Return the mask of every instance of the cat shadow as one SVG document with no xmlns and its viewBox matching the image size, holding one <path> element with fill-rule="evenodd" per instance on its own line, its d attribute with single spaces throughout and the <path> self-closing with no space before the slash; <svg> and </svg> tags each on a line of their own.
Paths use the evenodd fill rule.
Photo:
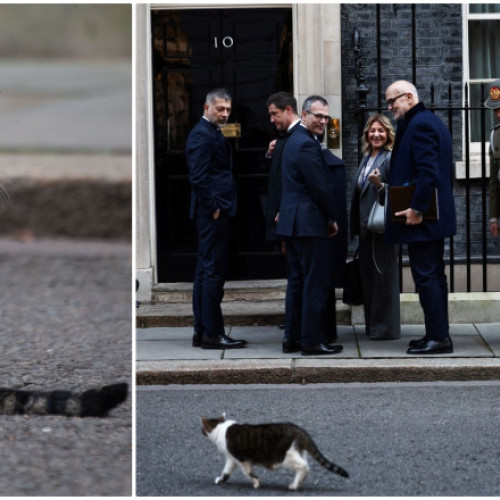
<svg viewBox="0 0 500 500">
<path fill-rule="evenodd" d="M 224 484 L 214 485 L 221 493 L 225 492 L 229 494 L 229 489 L 238 489 L 238 492 L 233 492 L 234 496 L 239 496 L 242 494 L 241 490 L 246 490 L 246 494 L 251 495 L 252 493 L 258 496 L 272 496 L 276 493 L 297 495 L 320 496 L 329 496 L 333 494 L 340 494 L 345 493 L 345 489 L 340 486 L 336 487 L 332 487 L 311 485 L 306 483 L 299 491 L 293 491 L 288 489 L 288 482 L 282 483 L 284 484 L 273 482 L 261 482 L 261 486 L 255 490 L 250 483 L 244 480 L 234 479 L 229 480 L 231 481 Z"/>
</svg>

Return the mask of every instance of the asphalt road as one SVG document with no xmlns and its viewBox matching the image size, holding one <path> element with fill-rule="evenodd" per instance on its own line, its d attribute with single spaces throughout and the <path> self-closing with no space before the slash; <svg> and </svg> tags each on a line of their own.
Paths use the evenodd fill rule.
<svg viewBox="0 0 500 500">
<path fill-rule="evenodd" d="M 411 496 L 459 495 L 468 496 L 498 495 L 500 491 L 498 471 L 500 460 L 500 386 L 500 382 L 372 384 L 334 384 L 302 386 L 138 386 L 137 391 L 137 495 L 142 496 L 278 496 L 289 495 L 312 496 Z M 219 416 L 224 410 L 228 418 L 250 423 L 292 421 L 308 430 L 324 454 L 334 462 L 348 470 L 351 478 L 347 479 L 332 474 L 310 459 L 311 471 L 302 491 L 291 494 L 286 488 L 293 474 L 283 470 L 273 472 L 258 468 L 262 486 L 256 491 L 238 470 L 225 485 L 214 485 L 214 479 L 222 470 L 224 460 L 215 447 L 200 431 L 199 416 Z"/>
<path fill-rule="evenodd" d="M 131 382 L 131 313 L 132 309 L 131 248 L 129 244 L 73 241 L 40 241 L 28 244 L 0 239 L 0 280 L 2 291 L 0 295 L 0 386 L 41 390 L 61 389 L 82 390 L 119 381 Z M 132 491 L 132 431 L 131 398 L 104 418 L 75 418 L 35 416 L 0 416 L 0 445 L 2 449 L 0 464 L 0 496 L 79 496 L 130 495 Z"/>
</svg>

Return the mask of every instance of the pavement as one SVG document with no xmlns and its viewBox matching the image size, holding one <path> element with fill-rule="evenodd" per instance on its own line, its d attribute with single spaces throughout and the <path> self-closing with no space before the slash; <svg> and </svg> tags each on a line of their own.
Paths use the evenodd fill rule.
<svg viewBox="0 0 500 500">
<path fill-rule="evenodd" d="M 0 59 L 0 151 L 45 153 L 49 152 L 114 153 L 130 153 L 132 140 L 132 68 L 130 60 L 118 60 L 94 61 L 90 60 L 16 59 Z"/>
<path fill-rule="evenodd" d="M 454 344 L 454 354 L 425 356 L 411 356 L 406 354 L 409 340 L 424 336 L 424 325 L 402 325 L 402 339 L 388 341 L 372 341 L 365 334 L 364 325 L 338 325 L 338 343 L 345 346 L 341 354 L 326 356 L 303 356 L 299 353 L 283 354 L 281 347 L 283 332 L 276 326 L 226 326 L 226 334 L 236 339 L 242 338 L 249 342 L 244 349 L 216 350 L 205 350 L 191 346 L 193 327 L 179 326 L 136 329 L 136 380 L 138 385 L 163 384 L 295 384 L 354 382 L 387 382 L 470 380 L 500 380 L 500 323 L 451 324 L 451 334 Z"/>
</svg>

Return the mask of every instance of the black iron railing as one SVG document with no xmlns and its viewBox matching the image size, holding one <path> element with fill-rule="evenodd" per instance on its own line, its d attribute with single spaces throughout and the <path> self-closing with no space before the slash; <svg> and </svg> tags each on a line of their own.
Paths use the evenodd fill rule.
<svg viewBox="0 0 500 500">
<path fill-rule="evenodd" d="M 480 282 L 482 291 L 500 291 L 500 283 L 488 283 L 488 264 L 498 259 L 498 255 L 488 255 L 488 223 L 487 202 L 488 198 L 487 153 L 486 147 L 488 140 L 486 128 L 486 107 L 471 107 L 469 101 L 469 86 L 465 84 L 462 95 L 452 99 L 452 84 L 448 88 L 448 95 L 444 102 L 437 103 L 435 99 L 434 84 L 429 89 L 430 101 L 426 104 L 431 111 L 439 114 L 450 130 L 454 147 L 454 162 L 463 162 L 465 174 L 463 179 L 451 179 L 455 189 L 455 198 L 465 210 L 465 214 L 459 213 L 459 222 L 456 236 L 450 238 L 447 247 L 447 260 L 449 264 L 449 284 L 451 293 L 455 291 L 456 265 L 466 265 L 465 291 L 472 292 L 472 276 L 473 264 L 480 266 L 481 272 Z M 386 112 L 379 98 L 377 107 L 371 109 L 367 105 L 368 90 L 365 85 L 360 56 L 356 46 L 359 41 L 355 33 L 355 56 L 357 60 L 356 72 L 358 103 L 356 114 L 358 127 L 358 139 L 362 136 L 364 125 L 369 114 L 375 112 Z M 480 167 L 480 177 L 471 178 L 471 160 L 470 141 L 471 113 L 475 111 L 480 112 Z M 480 236 L 480 245 L 476 240 L 473 248 L 473 227 Z M 481 103 L 485 101 L 485 85 L 481 84 Z M 402 248 L 401 259 L 402 264 L 406 260 L 405 250 Z M 358 146 L 358 159 L 362 158 L 361 148 Z M 473 201 L 480 198 L 480 207 Z M 400 283 L 402 288 L 402 268 L 401 264 Z M 456 102 L 463 102 L 463 106 L 456 106 Z"/>
</svg>

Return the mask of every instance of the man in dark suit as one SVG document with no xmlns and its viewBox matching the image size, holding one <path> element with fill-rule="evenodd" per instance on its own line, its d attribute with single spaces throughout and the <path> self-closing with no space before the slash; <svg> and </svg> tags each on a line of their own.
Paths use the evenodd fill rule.
<svg viewBox="0 0 500 500">
<path fill-rule="evenodd" d="M 193 288 L 193 311 L 195 320 L 193 342 L 194 347 L 200 346 L 204 349 L 224 349 L 245 347 L 246 342 L 242 340 L 234 340 L 225 335 L 221 304 L 223 297 L 226 272 L 231 218 L 235 216 L 237 207 L 236 186 L 232 171 L 232 152 L 221 131 L 221 127 L 226 125 L 231 109 L 231 97 L 225 89 L 217 89 L 207 94 L 202 118 L 192 130 L 187 140 L 185 148 L 191 188 L 190 218 L 195 220 L 198 234 L 198 257 Z"/>
<path fill-rule="evenodd" d="M 279 209 L 280 209 L 282 194 L 282 160 L 283 150 L 288 139 L 300 122 L 300 118 L 297 113 L 297 101 L 292 95 L 286 92 L 276 92 L 267 98 L 267 105 L 271 123 L 274 124 L 279 134 L 279 137 L 270 142 L 266 156 L 270 161 L 270 167 L 268 189 L 268 193 L 266 203 L 266 240 L 281 244 L 282 238 L 277 236 L 276 231 Z"/>
<path fill-rule="evenodd" d="M 282 155 L 285 144 L 293 131 L 300 122 L 300 118 L 297 113 L 297 103 L 295 98 L 291 94 L 281 91 L 270 95 L 266 102 L 268 109 L 270 120 L 275 126 L 278 133 L 278 138 L 271 141 L 265 156 L 267 161 L 270 165 L 267 196 L 265 206 L 266 228 L 265 237 L 267 241 L 273 242 L 279 248 L 286 261 L 286 251 L 283 239 L 276 234 L 278 216 L 281 203 L 282 191 Z M 285 343 L 282 350 L 287 353 L 292 352 Z M 285 329 L 282 323 L 278 328 Z"/>
<path fill-rule="evenodd" d="M 389 214 L 386 223 L 386 237 L 389 243 L 407 243 L 411 270 L 425 318 L 425 337 L 411 342 L 407 353 L 417 355 L 447 353 L 453 353 L 453 347 L 449 332 L 448 307 L 448 289 L 444 259 L 444 239 L 456 233 L 456 218 L 452 187 L 452 143 L 449 131 L 442 121 L 431 112 L 419 100 L 417 91 L 414 85 L 406 81 L 396 81 L 387 88 L 386 93 L 387 104 L 398 123 L 394 149 L 392 155 L 389 186 L 416 185 L 410 206 L 396 215 L 405 217 L 406 222 L 393 223 Z M 435 189 L 437 190 L 438 208 L 439 216 L 438 220 L 424 220 L 423 214 L 429 207 Z M 389 204 L 388 214 L 392 213 Z"/>
<path fill-rule="evenodd" d="M 285 238 L 289 270 L 286 297 L 285 341 L 296 350 L 300 349 L 303 355 L 334 354 L 342 351 L 342 346 L 334 346 L 326 344 L 328 317 L 328 300 L 331 290 L 331 252 L 330 239 L 338 233 L 333 192 L 332 179 L 323 156 L 318 136 L 323 136 L 329 117 L 328 102 L 320 96 L 311 96 L 304 101 L 300 125 L 294 131 L 284 148 L 282 162 L 283 176 L 282 199 L 278 221 L 277 234 Z"/>
</svg>

